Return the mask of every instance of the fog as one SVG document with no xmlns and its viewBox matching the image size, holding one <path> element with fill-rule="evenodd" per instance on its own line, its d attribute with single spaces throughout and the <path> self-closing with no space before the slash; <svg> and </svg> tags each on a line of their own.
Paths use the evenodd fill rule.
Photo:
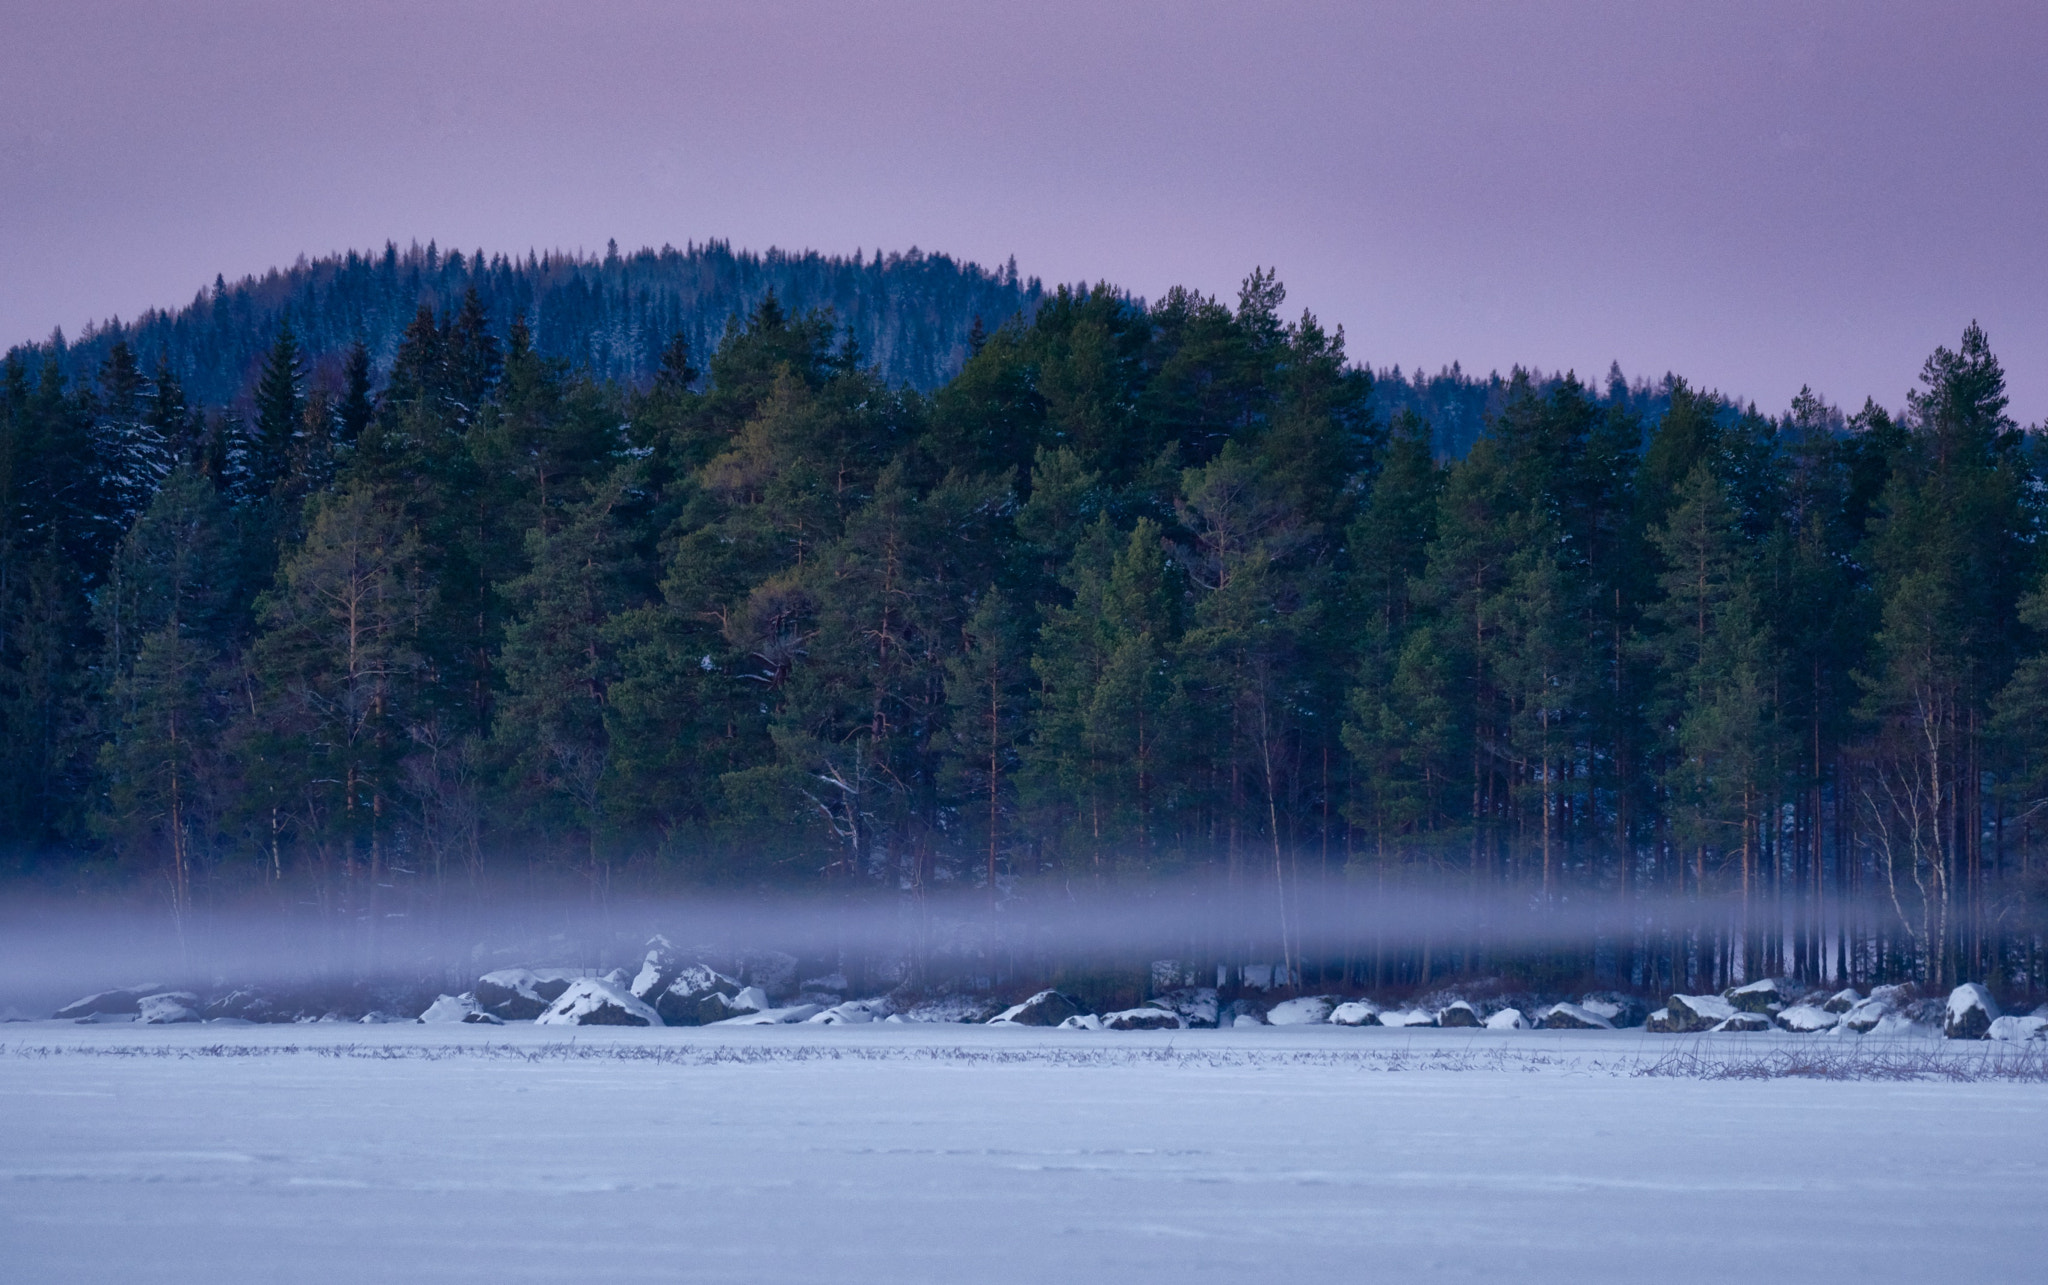
<svg viewBox="0 0 2048 1285">
<path fill-rule="evenodd" d="M 1155 960 L 1179 960 L 1188 979 L 1214 984 L 1217 966 L 1292 963 L 1305 985 L 1379 981 L 1396 991 L 1453 978 L 1596 980 L 1625 989 L 1647 985 L 1643 960 L 1741 949 L 1745 936 L 1768 937 L 1764 958 L 1781 953 L 1793 973 L 1791 943 L 1803 934 L 1897 932 L 1903 921 L 1888 903 L 1829 903 L 1818 925 L 1753 896 L 1676 900 L 1473 892 L 1462 878 L 1433 886 L 1376 887 L 1370 880 L 1307 881 L 1287 886 L 1284 904 L 1270 877 L 1261 881 L 1156 883 L 1136 887 L 1036 886 L 993 907 L 980 889 L 935 895 L 710 893 L 596 898 L 587 894 L 449 900 L 434 907 L 344 915 L 305 904 L 205 908 L 178 919 L 160 907 L 135 902 L 12 895 L 0 912 L 0 1009 L 33 1016 L 90 991 L 151 983 L 195 988 L 382 984 L 464 990 L 483 972 L 512 965 L 633 969 L 653 936 L 713 964 L 771 951 L 796 956 L 805 974 L 841 971 L 864 994 L 893 988 L 1002 990 L 1090 971 L 1141 973 Z"/>
</svg>

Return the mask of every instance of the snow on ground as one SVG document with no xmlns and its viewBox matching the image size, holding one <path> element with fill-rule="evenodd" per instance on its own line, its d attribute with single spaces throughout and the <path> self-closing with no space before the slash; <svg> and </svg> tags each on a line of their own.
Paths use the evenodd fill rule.
<svg viewBox="0 0 2048 1285">
<path fill-rule="evenodd" d="M 0 1277 L 28 1282 L 415 1281 L 705 1281 L 786 1282 L 1720 1281 L 1737 1274 L 1815 1281 L 2036 1280 L 2048 1248 L 2048 1084 L 2039 1079 L 1691 1079 L 1785 1058 L 1894 1058 L 1895 1069 L 2038 1065 L 2040 1045 L 1863 1037 L 1295 1027 L 1132 1032 L 884 1023 L 659 1029 L 465 1025 L 117 1026 L 46 1022 L 0 1026 Z"/>
</svg>

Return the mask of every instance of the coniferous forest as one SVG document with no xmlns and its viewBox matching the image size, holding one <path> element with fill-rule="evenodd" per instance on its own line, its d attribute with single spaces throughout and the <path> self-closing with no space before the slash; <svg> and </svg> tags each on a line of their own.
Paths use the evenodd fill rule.
<svg viewBox="0 0 2048 1285">
<path fill-rule="evenodd" d="M 1709 940 L 1624 932 L 1616 968 L 1654 989 L 1741 976 L 1980 978 L 2038 991 L 2048 890 L 2048 639 L 2042 439 L 2012 421 L 1999 362 L 1975 326 L 1929 356 L 1905 405 L 1839 410 L 1808 392 L 1774 415 L 1669 378 L 1654 386 L 1537 376 L 1378 378 L 1262 271 L 1228 301 L 1178 289 L 1149 304 L 1107 287 L 1054 289 L 939 258 L 746 257 L 719 245 L 598 260 L 354 254 L 203 294 L 190 308 L 10 353 L 0 394 L 0 828 L 14 879 L 60 888 L 144 888 L 176 909 L 273 899 L 340 920 L 499 889 L 810 888 L 897 898 L 968 889 L 993 900 L 1211 878 L 1241 889 L 1438 887 L 1535 904 L 1708 902 L 1737 908 Z M 1493 966 L 1452 946 L 1371 966 L 1411 979 Z"/>
</svg>

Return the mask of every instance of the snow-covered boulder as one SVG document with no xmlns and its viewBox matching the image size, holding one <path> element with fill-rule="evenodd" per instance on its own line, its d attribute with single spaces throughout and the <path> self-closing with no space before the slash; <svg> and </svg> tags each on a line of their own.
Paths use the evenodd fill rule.
<svg viewBox="0 0 2048 1285">
<path fill-rule="evenodd" d="M 1618 1029 L 1633 1028 L 1643 1025 L 1648 1016 L 1648 1007 L 1643 1001 L 1634 996 L 1612 991 L 1590 992 L 1580 998 L 1579 1006 L 1603 1018 L 1612 1026 Z"/>
<path fill-rule="evenodd" d="M 1644 1028 L 1648 1033 L 1657 1034 L 1683 1033 L 1684 1029 L 1677 1019 L 1673 1019 L 1670 1009 L 1666 1007 L 1655 1010 L 1648 1015 Z"/>
<path fill-rule="evenodd" d="M 651 1006 L 655 1005 L 655 999 L 671 985 L 683 965 L 682 961 L 665 937 L 657 935 L 649 940 L 641 967 L 632 979 L 629 988 L 631 994 Z"/>
<path fill-rule="evenodd" d="M 1085 1030 L 1103 1030 L 1103 1021 L 1099 1016 L 1092 1014 L 1078 1014 L 1060 1023 L 1060 1029 Z"/>
<path fill-rule="evenodd" d="M 814 1024 L 864 1024 L 871 1023 L 889 1015 L 889 1003 L 884 999 L 846 1001 L 825 1009 L 806 1020 Z"/>
<path fill-rule="evenodd" d="M 702 963 L 677 967 L 664 988 L 648 1001 L 668 1026 L 685 1026 L 705 1024 L 735 1016 L 742 1006 L 730 1003 L 743 989 L 739 982 Z M 752 988 L 760 1000 L 744 1006 L 745 1011 L 764 1011 L 769 1005 L 762 988 Z"/>
<path fill-rule="evenodd" d="M 1807 1034 L 1824 1032 L 1834 1029 L 1841 1021 L 1840 1015 L 1829 1011 L 1823 1007 L 1810 1004 L 1798 1004 L 1787 1008 L 1775 1015 L 1774 1020 L 1777 1026 L 1789 1032 Z"/>
<path fill-rule="evenodd" d="M 1449 1028 L 1476 1028 L 1482 1025 L 1478 1012 L 1467 1000 L 1454 1000 L 1437 1012 L 1437 1026 Z"/>
<path fill-rule="evenodd" d="M 176 1024 L 198 1022 L 202 1017 L 197 1010 L 198 996 L 189 992 L 163 992 L 142 998 L 138 1004 L 138 1017 L 141 1024 Z"/>
<path fill-rule="evenodd" d="M 260 988 L 238 988 L 216 998 L 204 1006 L 202 1016 L 206 1021 L 243 1022 L 257 1024 L 279 1024 L 293 1021 L 297 1015 L 295 1006 L 282 997 Z"/>
<path fill-rule="evenodd" d="M 1069 1017 L 1080 1014 L 1083 1010 L 1081 1004 L 1073 997 L 1048 989 L 1034 994 L 1025 1000 L 1006 1009 L 990 1020 L 988 1024 L 1003 1024 L 1037 1026 L 1057 1026 Z"/>
<path fill-rule="evenodd" d="M 1238 1028 L 1254 1028 L 1263 1026 L 1267 1024 L 1262 1016 L 1254 1012 L 1240 1012 L 1231 1019 L 1231 1026 Z"/>
<path fill-rule="evenodd" d="M 1151 1005 L 1104 1014 L 1101 1019 L 1103 1028 L 1113 1030 L 1140 1030 L 1183 1029 L 1185 1024 L 1178 1014 Z"/>
<path fill-rule="evenodd" d="M 479 978 L 472 991 L 479 1008 L 505 1020 L 520 1021 L 536 1019 L 561 997 L 582 974 L 582 970 L 510 968 L 492 971 Z"/>
<path fill-rule="evenodd" d="M 1436 1025 L 1435 1014 L 1418 1009 L 1402 1009 L 1393 1011 L 1382 1011 L 1379 1015 L 1380 1024 L 1389 1027 L 1432 1027 Z"/>
<path fill-rule="evenodd" d="M 1988 1038 L 1992 1040 L 2016 1042 L 2036 1040 L 2048 1040 L 2048 1016 L 2033 1015 L 2003 1015 L 1993 1020 L 1988 1030 Z"/>
<path fill-rule="evenodd" d="M 1335 998 L 1327 996 L 1311 996 L 1285 1000 L 1271 1007 L 1266 1014 L 1268 1025 L 1285 1025 L 1325 1024 L 1336 1004 Z"/>
<path fill-rule="evenodd" d="M 1667 1022 L 1673 1032 L 1682 1033 L 1704 1031 L 1734 1015 L 1736 1009 L 1730 1001 L 1718 995 L 1688 995 L 1672 994 L 1666 1001 Z"/>
<path fill-rule="evenodd" d="M 1507 1007 L 1489 1015 L 1484 1022 L 1485 1029 L 1495 1030 L 1515 1030 L 1524 1029 L 1528 1024 L 1519 1008 Z"/>
<path fill-rule="evenodd" d="M 773 1007 L 760 987 L 744 987 L 730 995 L 715 991 L 707 994 L 698 1004 L 691 1021 L 670 1023 L 674 1025 L 711 1025 L 730 1021 L 737 1018 L 767 1012 Z M 823 1006 L 813 1004 L 808 1006 L 813 1014 L 821 1010 Z"/>
<path fill-rule="evenodd" d="M 1339 1004 L 1331 1010 L 1328 1020 L 1331 1024 L 1351 1027 L 1380 1025 L 1380 1012 L 1377 1006 L 1366 1000 L 1352 1000 Z"/>
<path fill-rule="evenodd" d="M 805 1023 L 821 1011 L 820 1006 L 813 1004 L 798 1004 L 748 1013 L 719 1021 L 714 1025 L 725 1026 L 749 1026 Z"/>
<path fill-rule="evenodd" d="M 1840 1029 L 1857 1034 L 1867 1034 L 1875 1031 L 1882 1022 L 1896 1013 L 1896 1007 L 1886 999 L 1874 995 L 1855 1004 L 1842 1015 L 1838 1024 Z"/>
<path fill-rule="evenodd" d="M 983 1024 L 1003 1007 L 979 996 L 963 994 L 945 994 L 926 998 L 911 1004 L 898 1013 L 905 1022 Z"/>
<path fill-rule="evenodd" d="M 572 982 L 536 1020 L 539 1025 L 616 1026 L 659 1026 L 663 1024 L 657 1012 L 642 1001 L 634 997 L 623 979 L 585 977 Z"/>
<path fill-rule="evenodd" d="M 1776 979 L 1766 978 L 1737 987 L 1732 987 L 1723 992 L 1723 996 L 1737 1011 L 1769 1015 L 1774 1013 L 1785 1005 L 1785 996 Z"/>
<path fill-rule="evenodd" d="M 1947 1038 L 1979 1040 L 1988 1038 L 1991 1023 L 2002 1015 L 1998 1005 L 1986 988 L 1976 983 L 1964 983 L 1953 990 L 1947 1000 L 1942 1032 Z"/>
<path fill-rule="evenodd" d="M 1821 1007 L 1827 1012 L 1839 1015 L 1848 1013 L 1865 999 L 1860 992 L 1852 988 L 1846 988 L 1831 995 Z"/>
<path fill-rule="evenodd" d="M 59 1009 L 53 1016 L 61 1020 L 75 1020 L 103 1015 L 114 1016 L 128 1016 L 139 1015 L 143 997 L 164 992 L 163 985 L 146 985 L 105 991 L 86 996 Z"/>
<path fill-rule="evenodd" d="M 1748 1033 L 1768 1031 L 1772 1029 L 1772 1019 L 1764 1014 L 1747 1012 L 1737 1012 L 1710 1028 L 1711 1032 L 1728 1033 Z"/>
<path fill-rule="evenodd" d="M 1536 1024 L 1539 1029 L 1612 1030 L 1612 1024 L 1604 1017 L 1580 1005 L 1566 1002 L 1549 1005 L 1538 1014 Z"/>
<path fill-rule="evenodd" d="M 442 994 L 425 1010 L 415 1020 L 420 1023 L 458 1023 L 477 1020 L 479 1016 L 489 1017 L 479 1007 L 473 994 L 465 993 L 460 995 Z"/>
<path fill-rule="evenodd" d="M 1219 1024 L 1219 999 L 1217 991 L 1210 987 L 1185 987 L 1156 996 L 1147 1003 L 1177 1013 L 1190 1028 L 1213 1028 Z"/>
</svg>

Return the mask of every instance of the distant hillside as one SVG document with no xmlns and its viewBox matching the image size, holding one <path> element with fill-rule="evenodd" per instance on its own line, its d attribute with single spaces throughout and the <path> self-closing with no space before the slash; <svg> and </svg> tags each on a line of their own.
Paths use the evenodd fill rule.
<svg viewBox="0 0 2048 1285">
<path fill-rule="evenodd" d="M 1501 410 L 1510 396 L 1511 379 L 1496 371 L 1484 376 L 1471 375 L 1455 362 L 1431 375 L 1419 368 L 1405 374 L 1399 366 L 1375 369 L 1372 405 L 1379 422 L 1386 423 L 1403 410 L 1413 412 L 1431 426 L 1434 453 L 1439 460 L 1462 459 L 1483 433 L 1490 418 Z M 1646 429 L 1658 423 L 1671 406 L 1672 375 L 1658 382 L 1626 381 L 1617 365 L 1591 389 L 1604 407 L 1619 402 L 1642 419 Z M 1540 395 L 1548 395 L 1564 382 L 1557 372 L 1529 371 L 1531 385 Z M 1723 406 L 1723 416 L 1733 416 L 1734 406 Z"/>
<path fill-rule="evenodd" d="M 1014 313 L 1033 315 L 1044 292 L 1037 278 L 1019 279 L 1014 261 L 996 271 L 921 251 L 846 257 L 805 253 L 736 251 L 725 241 L 618 254 L 615 246 L 602 258 L 552 254 L 519 258 L 387 244 L 381 253 L 347 252 L 229 283 L 221 278 L 181 310 L 147 312 L 133 322 L 90 327 L 82 336 L 17 348 L 18 353 L 56 359 L 74 386 L 90 381 L 113 343 L 126 339 L 148 371 L 164 354 L 194 400 L 214 406 L 233 402 L 251 386 L 282 321 L 288 317 L 317 371 L 333 368 L 351 341 L 365 340 L 381 373 L 388 369 L 402 332 L 422 303 L 447 310 L 474 286 L 501 335 L 516 315 L 526 318 L 542 354 L 565 358 L 595 376 L 636 383 L 652 375 L 664 344 L 679 330 L 699 355 L 712 351 L 730 319 L 750 312 L 771 289 L 795 312 L 828 306 L 888 381 L 931 390 L 949 379 L 968 357 L 970 332 L 978 315 L 990 331 Z"/>
</svg>

